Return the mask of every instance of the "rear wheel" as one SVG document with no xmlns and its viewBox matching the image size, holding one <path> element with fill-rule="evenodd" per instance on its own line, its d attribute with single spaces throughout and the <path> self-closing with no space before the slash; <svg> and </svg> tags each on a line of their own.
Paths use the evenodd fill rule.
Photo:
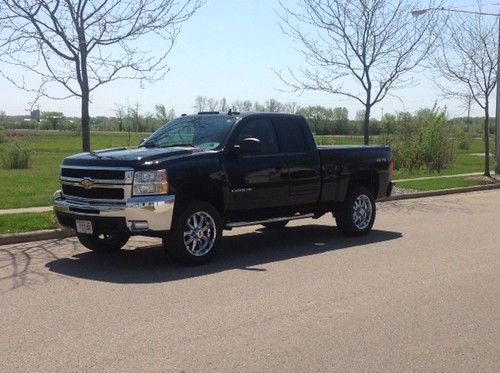
<svg viewBox="0 0 500 373">
<path fill-rule="evenodd" d="M 287 220 L 283 220 L 285 221 L 280 221 L 267 223 L 263 223 L 262 225 L 267 228 L 270 229 L 279 229 L 283 228 L 287 225 L 289 221 Z"/>
<path fill-rule="evenodd" d="M 96 252 L 107 253 L 118 251 L 120 249 L 128 242 L 129 236 L 128 234 L 103 234 L 97 235 L 77 234 L 78 239 L 82 245 L 91 250 Z"/>
<path fill-rule="evenodd" d="M 174 260 L 181 263 L 192 265 L 206 263 L 213 257 L 218 243 L 222 235 L 222 226 L 220 217 L 216 209 L 210 204 L 203 202 L 195 202 L 190 204 L 183 209 L 175 220 L 174 225 L 168 236 L 163 239 L 163 244 L 168 255 Z"/>
<path fill-rule="evenodd" d="M 345 234 L 355 236 L 367 235 L 371 230 L 375 221 L 376 211 L 376 206 L 372 195 L 369 189 L 365 187 L 357 187 L 347 194 L 346 199 L 335 212 L 335 216 L 338 229 Z"/>
</svg>

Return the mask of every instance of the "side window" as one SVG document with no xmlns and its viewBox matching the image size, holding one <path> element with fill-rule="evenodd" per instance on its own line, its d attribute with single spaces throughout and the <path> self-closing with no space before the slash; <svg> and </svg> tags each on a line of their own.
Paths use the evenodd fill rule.
<svg viewBox="0 0 500 373">
<path fill-rule="evenodd" d="M 238 143 L 242 140 L 246 138 L 256 138 L 260 140 L 262 145 L 262 153 L 267 154 L 278 153 L 278 144 L 273 126 L 271 121 L 267 119 L 253 119 L 243 125 L 240 129 L 236 139 L 236 143 Z"/>
<path fill-rule="evenodd" d="M 306 142 L 305 138 L 300 121 L 294 118 L 280 119 L 275 120 L 277 134 L 280 148 L 283 153 L 295 153 L 299 152 L 302 153 L 306 151 Z"/>
</svg>

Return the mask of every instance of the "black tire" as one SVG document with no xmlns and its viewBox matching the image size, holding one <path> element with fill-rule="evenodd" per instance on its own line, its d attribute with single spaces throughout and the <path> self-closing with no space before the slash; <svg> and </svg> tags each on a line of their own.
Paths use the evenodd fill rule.
<svg viewBox="0 0 500 373">
<path fill-rule="evenodd" d="M 97 235 L 77 234 L 77 237 L 81 244 L 87 248 L 95 252 L 104 253 L 108 253 L 115 252 L 119 250 L 127 243 L 129 239 L 129 234 L 124 234 L 101 235 Z"/>
<path fill-rule="evenodd" d="M 261 224 L 266 228 L 271 229 L 281 229 L 285 227 L 288 223 L 289 221 L 287 220 L 283 220 L 285 221 L 279 221 L 275 222 L 265 223 Z"/>
<path fill-rule="evenodd" d="M 350 191 L 349 191 L 345 201 L 335 210 L 335 218 L 338 229 L 344 234 L 352 236 L 360 236 L 368 234 L 372 229 L 375 220 L 376 212 L 376 205 L 372 194 L 368 188 L 364 187 L 357 187 Z"/>
<path fill-rule="evenodd" d="M 163 244 L 168 256 L 178 263 L 190 265 L 196 265 L 206 263 L 211 260 L 215 253 L 218 244 L 222 236 L 222 225 L 220 216 L 218 212 L 211 204 L 203 202 L 194 202 L 181 209 L 179 213 L 176 217 L 172 228 L 168 235 L 163 238 Z"/>
</svg>

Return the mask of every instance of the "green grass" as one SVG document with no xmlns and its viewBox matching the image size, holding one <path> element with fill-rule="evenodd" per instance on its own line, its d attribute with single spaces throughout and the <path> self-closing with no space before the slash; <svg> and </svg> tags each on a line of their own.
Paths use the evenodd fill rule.
<svg viewBox="0 0 500 373">
<path fill-rule="evenodd" d="M 456 188 L 467 187 L 491 184 L 494 183 L 490 180 L 484 179 L 481 176 L 480 178 L 474 177 L 449 177 L 445 178 L 437 178 L 433 179 L 399 182 L 396 183 L 397 187 L 405 189 L 409 189 L 419 191 L 427 191 L 447 189 Z"/>
<path fill-rule="evenodd" d="M 10 132 L 9 141 L 20 139 L 29 142 L 34 151 L 33 162 L 30 169 L 18 170 L 8 170 L 0 169 L 0 209 L 7 209 L 23 207 L 46 206 L 51 204 L 53 192 L 60 187 L 59 180 L 60 164 L 66 156 L 77 153 L 81 151 L 81 142 L 80 137 L 67 132 L 27 131 L 20 131 L 15 133 Z M 92 150 L 132 145 L 136 145 L 149 134 L 131 134 L 130 142 L 126 133 L 115 133 L 93 132 L 91 136 Z M 8 142 L 0 144 L 1 150 Z"/>
<path fill-rule="evenodd" d="M 0 234 L 16 233 L 33 231 L 56 228 L 58 226 L 53 212 L 44 212 L 40 213 L 24 213 L 16 214 L 0 215 Z"/>
</svg>

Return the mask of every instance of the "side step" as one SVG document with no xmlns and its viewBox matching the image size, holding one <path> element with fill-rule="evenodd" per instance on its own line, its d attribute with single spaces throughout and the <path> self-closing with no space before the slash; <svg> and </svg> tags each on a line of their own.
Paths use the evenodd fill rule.
<svg viewBox="0 0 500 373">
<path fill-rule="evenodd" d="M 290 216 L 286 216 L 268 219 L 264 220 L 252 221 L 232 222 L 226 223 L 225 227 L 230 229 L 233 228 L 248 226 L 269 223 L 284 221 L 303 219 L 307 218 L 311 218 L 315 216 L 315 214 L 311 213 L 307 214 L 303 214 L 303 215 L 298 214 Z"/>
</svg>

